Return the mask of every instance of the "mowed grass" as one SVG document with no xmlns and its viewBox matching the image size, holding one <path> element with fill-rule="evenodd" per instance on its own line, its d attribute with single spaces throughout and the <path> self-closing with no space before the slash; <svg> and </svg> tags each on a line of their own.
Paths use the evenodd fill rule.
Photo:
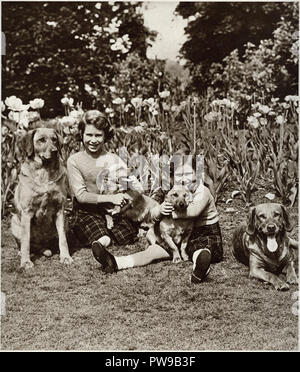
<svg viewBox="0 0 300 372">
<path fill-rule="evenodd" d="M 48 259 L 43 257 L 36 260 L 34 269 L 26 272 L 19 268 L 20 262 L 7 219 L 2 224 L 2 290 L 6 296 L 6 315 L 1 317 L 1 347 L 5 350 L 272 350 L 298 350 L 298 317 L 293 314 L 292 307 L 296 301 L 291 295 L 299 288 L 293 285 L 288 292 L 275 291 L 271 286 L 255 280 L 248 279 L 248 270 L 231 256 L 231 238 L 233 229 L 246 217 L 246 211 L 239 200 L 228 206 L 235 208 L 235 213 L 225 213 L 225 198 L 218 206 L 223 234 L 225 255 L 223 262 L 213 266 L 207 282 L 197 285 L 190 284 L 191 263 L 187 262 L 175 265 L 170 261 L 157 262 L 149 266 L 120 271 L 116 274 L 106 275 L 101 272 L 89 249 L 83 249 L 75 253 L 73 266 L 60 265 L 58 254 Z M 143 238 L 139 243 L 128 247 L 112 247 L 111 251 L 116 254 L 128 254 L 145 248 L 147 244 Z M 291 235 L 297 239 L 297 207 L 289 209 L 295 226 Z"/>
</svg>

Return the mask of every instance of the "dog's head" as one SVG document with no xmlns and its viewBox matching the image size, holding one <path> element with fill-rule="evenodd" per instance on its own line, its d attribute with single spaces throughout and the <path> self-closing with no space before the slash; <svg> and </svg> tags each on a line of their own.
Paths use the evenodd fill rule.
<svg viewBox="0 0 300 372">
<path fill-rule="evenodd" d="M 50 128 L 38 128 L 28 132 L 23 135 L 19 141 L 20 150 L 24 157 L 31 159 L 35 158 L 43 163 L 48 163 L 52 161 L 57 159 L 58 155 L 61 155 L 61 140 L 59 136 L 54 129 Z"/>
<path fill-rule="evenodd" d="M 249 213 L 248 220 L 247 228 L 246 232 L 250 235 L 259 234 L 267 239 L 267 245 L 268 249 L 272 252 L 276 251 L 278 247 L 276 242 L 276 238 L 279 234 L 283 234 L 287 231 L 291 231 L 292 229 L 290 222 L 288 213 L 286 209 L 283 205 L 276 203 L 264 203 L 256 206 L 251 209 Z"/>
<path fill-rule="evenodd" d="M 172 203 L 174 210 L 180 211 L 184 211 L 193 199 L 193 195 L 190 190 L 186 187 L 182 185 L 176 185 L 168 192 L 166 196 L 165 201 Z"/>
<path fill-rule="evenodd" d="M 126 205 L 122 207 L 119 214 L 124 217 L 136 222 L 140 222 L 145 213 L 147 202 L 143 194 L 135 190 L 128 190 L 127 189 L 126 194 L 128 198 Z"/>
<path fill-rule="evenodd" d="M 113 194 L 127 190 L 130 180 L 128 177 L 128 172 L 126 167 L 118 164 L 114 164 L 108 168 L 103 168 L 97 176 L 96 181 L 97 186 L 101 193 Z"/>
</svg>

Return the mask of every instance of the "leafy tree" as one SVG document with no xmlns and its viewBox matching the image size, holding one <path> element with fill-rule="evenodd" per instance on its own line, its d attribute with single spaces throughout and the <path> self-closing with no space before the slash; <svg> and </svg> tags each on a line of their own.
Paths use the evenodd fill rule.
<svg viewBox="0 0 300 372">
<path fill-rule="evenodd" d="M 206 90 L 210 80 L 209 69 L 212 63 L 216 63 L 220 62 L 234 50 L 236 49 L 243 55 L 245 48 L 245 44 L 249 42 L 257 45 L 261 40 L 271 38 L 278 22 L 282 19 L 298 24 L 298 22 L 294 15 L 293 3 L 267 2 L 220 2 L 180 2 L 176 9 L 177 13 L 189 20 L 188 24 L 185 30 L 188 38 L 186 42 L 182 45 L 181 53 L 188 63 L 193 79 L 193 86 L 200 92 Z"/>
<path fill-rule="evenodd" d="M 54 116 L 64 112 L 59 100 L 67 93 L 76 100 L 83 102 L 84 107 L 91 107 L 94 101 L 89 93 L 84 89 L 88 85 L 94 85 L 100 88 L 109 85 L 114 75 L 114 63 L 125 59 L 128 53 L 134 52 L 138 54 L 141 59 L 145 59 L 148 43 L 154 40 L 155 34 L 150 32 L 144 25 L 142 15 L 138 10 L 139 4 L 126 2 L 2 2 L 2 28 L 6 38 L 6 53 L 2 61 L 2 97 L 16 95 L 26 102 L 36 97 L 41 97 L 46 101 L 45 108 L 48 112 L 43 111 L 44 115 Z"/>
</svg>

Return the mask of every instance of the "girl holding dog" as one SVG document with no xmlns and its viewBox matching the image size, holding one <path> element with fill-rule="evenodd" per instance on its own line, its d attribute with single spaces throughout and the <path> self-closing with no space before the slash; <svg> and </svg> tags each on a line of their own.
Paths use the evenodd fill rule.
<svg viewBox="0 0 300 372">
<path fill-rule="evenodd" d="M 72 230 L 82 246 L 98 244 L 102 247 L 106 247 L 113 243 L 119 245 L 131 244 L 136 238 L 138 231 L 138 226 L 133 222 L 123 218 L 115 217 L 113 223 L 113 227 L 108 230 L 106 217 L 107 209 L 113 206 L 118 206 L 122 207 L 126 203 L 127 197 L 124 193 L 116 193 L 111 195 L 106 193 L 97 186 L 99 175 L 104 169 L 114 168 L 127 169 L 126 164 L 115 154 L 106 152 L 104 148 L 105 143 L 113 137 L 114 132 L 105 116 L 97 110 L 91 110 L 86 112 L 81 123 L 79 125 L 79 131 L 83 145 L 84 150 L 70 156 L 67 162 L 68 179 L 73 199 L 74 220 Z M 137 180 L 137 188 L 139 184 Z"/>
<path fill-rule="evenodd" d="M 172 215 L 173 218 L 194 218 L 194 226 L 193 231 L 188 243 L 187 252 L 189 259 L 193 264 L 193 268 L 191 278 L 191 282 L 196 284 L 202 282 L 207 276 L 210 270 L 210 264 L 220 262 L 223 257 L 223 250 L 221 233 L 218 214 L 213 197 L 208 187 L 206 187 L 201 181 L 200 184 L 195 190 L 193 200 L 189 205 L 185 214 L 181 215 L 175 214 L 172 204 L 165 202 L 150 211 L 152 222 L 158 221 L 165 216 Z M 102 271 L 111 273 L 123 269 L 147 265 L 156 260 L 171 258 L 168 252 L 160 246 L 155 244 L 149 246 L 146 250 L 125 256 L 114 256 L 102 246 L 93 246 L 93 253 L 95 258 L 102 266 Z M 174 182 L 185 183 L 185 178 L 188 174 L 188 178 L 194 182 L 196 178 L 196 173 L 194 164 L 184 164 L 184 167 L 177 167 L 174 171 Z"/>
</svg>

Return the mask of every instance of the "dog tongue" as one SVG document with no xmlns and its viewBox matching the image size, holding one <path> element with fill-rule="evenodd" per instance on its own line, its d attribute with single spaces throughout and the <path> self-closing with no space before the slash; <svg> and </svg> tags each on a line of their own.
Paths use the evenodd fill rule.
<svg viewBox="0 0 300 372">
<path fill-rule="evenodd" d="M 267 247 L 270 252 L 275 252 L 277 250 L 278 246 L 277 242 L 275 238 L 276 237 L 268 237 L 267 240 Z"/>
</svg>

